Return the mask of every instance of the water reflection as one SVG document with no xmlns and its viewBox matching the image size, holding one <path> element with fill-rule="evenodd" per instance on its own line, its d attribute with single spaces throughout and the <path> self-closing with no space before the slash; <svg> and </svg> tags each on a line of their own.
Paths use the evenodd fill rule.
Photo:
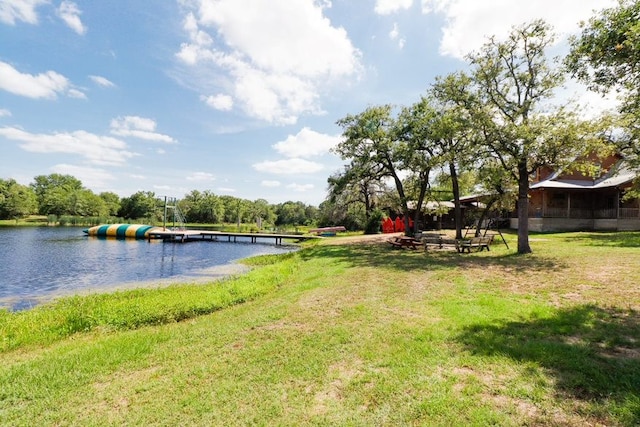
<svg viewBox="0 0 640 427">
<path fill-rule="evenodd" d="M 171 280 L 193 281 L 216 276 L 215 268 L 230 265 L 233 261 L 255 255 L 279 253 L 292 250 L 292 248 L 263 244 L 216 242 L 204 241 L 185 244 L 99 238 L 84 236 L 80 227 L 49 227 L 21 228 L 0 228 L 0 238 L 3 243 L 0 247 L 0 308 L 25 309 L 56 296 L 142 285 L 164 284 Z"/>
</svg>

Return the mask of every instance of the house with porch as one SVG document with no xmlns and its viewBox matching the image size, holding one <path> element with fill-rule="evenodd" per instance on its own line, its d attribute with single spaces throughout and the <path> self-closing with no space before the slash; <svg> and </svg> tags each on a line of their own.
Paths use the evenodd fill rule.
<svg viewBox="0 0 640 427">
<path fill-rule="evenodd" d="M 596 178 L 579 172 L 559 172 L 546 169 L 539 169 L 530 187 L 529 212 L 529 230 L 542 232 L 553 231 L 609 230 L 627 231 L 640 230 L 640 199 L 625 200 L 623 196 L 631 186 L 638 175 L 626 168 L 622 159 L 618 156 L 611 156 L 596 163 L 601 173 Z M 517 228 L 518 222 L 515 213 L 510 220 L 510 228 Z"/>
</svg>

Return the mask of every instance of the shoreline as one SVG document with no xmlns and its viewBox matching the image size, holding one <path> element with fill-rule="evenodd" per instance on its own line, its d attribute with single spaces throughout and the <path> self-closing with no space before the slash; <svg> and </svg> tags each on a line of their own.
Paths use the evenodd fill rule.
<svg viewBox="0 0 640 427">
<path fill-rule="evenodd" d="M 6 310 L 13 312 L 28 310 L 53 302 L 58 299 L 76 296 L 85 296 L 95 294 L 113 293 L 141 289 L 156 289 L 176 285 L 207 284 L 216 282 L 234 276 L 245 274 L 251 270 L 250 266 L 242 264 L 237 260 L 227 264 L 210 267 L 192 272 L 165 278 L 124 282 L 108 285 L 71 290 L 59 290 L 50 294 L 37 296 L 30 295 L 0 298 L 0 310 Z"/>
</svg>

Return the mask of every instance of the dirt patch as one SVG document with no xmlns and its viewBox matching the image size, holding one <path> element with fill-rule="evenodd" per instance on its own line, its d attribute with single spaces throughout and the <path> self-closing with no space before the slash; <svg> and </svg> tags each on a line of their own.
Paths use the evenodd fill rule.
<svg viewBox="0 0 640 427">
<path fill-rule="evenodd" d="M 390 233 L 388 234 L 357 235 L 349 236 L 343 236 L 326 238 L 322 243 L 324 244 L 337 245 L 345 245 L 370 244 L 384 244 L 390 238 L 396 236 L 400 236 L 404 233 Z"/>
</svg>

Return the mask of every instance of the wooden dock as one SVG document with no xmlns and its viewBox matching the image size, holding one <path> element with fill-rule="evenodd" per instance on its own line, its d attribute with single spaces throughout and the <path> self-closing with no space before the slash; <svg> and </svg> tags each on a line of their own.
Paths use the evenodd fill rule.
<svg viewBox="0 0 640 427">
<path fill-rule="evenodd" d="M 229 242 L 247 241 L 256 244 L 259 240 L 267 242 L 274 241 L 276 245 L 282 245 L 283 240 L 291 240 L 298 242 L 310 239 L 316 239 L 320 237 L 316 236 L 291 234 L 265 233 L 251 233 L 229 232 L 198 230 L 170 230 L 156 230 L 148 232 L 147 237 L 149 241 L 156 239 L 162 239 L 163 241 L 184 243 L 194 241 L 220 241 L 225 239 Z"/>
</svg>

